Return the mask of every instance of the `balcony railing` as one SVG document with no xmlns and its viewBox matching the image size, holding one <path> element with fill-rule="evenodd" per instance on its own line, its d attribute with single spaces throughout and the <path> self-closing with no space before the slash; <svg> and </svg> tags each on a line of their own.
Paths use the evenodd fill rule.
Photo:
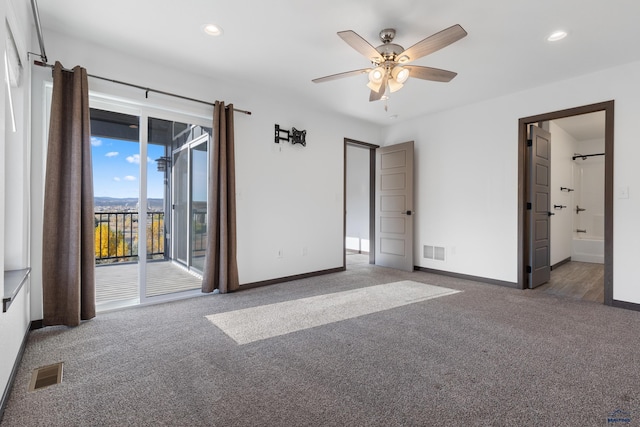
<svg viewBox="0 0 640 427">
<path fill-rule="evenodd" d="M 138 231 L 139 221 L 137 212 L 106 212 L 95 212 L 95 252 L 96 264 L 124 261 L 134 261 L 138 259 Z M 147 244 L 147 258 L 164 258 L 165 252 L 164 212 L 147 212 L 146 218 Z"/>
</svg>

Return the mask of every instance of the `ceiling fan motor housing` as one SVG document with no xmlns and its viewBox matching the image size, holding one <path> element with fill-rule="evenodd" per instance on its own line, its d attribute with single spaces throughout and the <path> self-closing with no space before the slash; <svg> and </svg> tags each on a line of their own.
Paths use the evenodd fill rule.
<svg viewBox="0 0 640 427">
<path fill-rule="evenodd" d="M 391 43 L 394 38 L 396 34 L 396 30 L 391 28 L 387 28 L 380 31 L 379 36 L 383 44 L 375 48 L 377 52 L 378 51 L 383 58 L 385 62 L 390 61 L 395 62 L 398 55 L 404 51 L 403 47 L 397 44 Z"/>
<path fill-rule="evenodd" d="M 391 43 L 387 43 L 389 44 L 384 44 L 377 47 L 376 49 L 384 59 L 386 61 L 398 62 L 396 60 L 398 55 L 404 51 L 403 47 L 399 45 Z"/>
</svg>

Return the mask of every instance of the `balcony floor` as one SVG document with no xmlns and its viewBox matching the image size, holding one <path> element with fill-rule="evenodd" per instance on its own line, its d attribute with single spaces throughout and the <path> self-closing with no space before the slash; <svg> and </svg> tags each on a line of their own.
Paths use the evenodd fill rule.
<svg viewBox="0 0 640 427">
<path fill-rule="evenodd" d="M 115 301 L 138 299 L 138 263 L 115 264 L 97 266 L 95 270 L 96 284 L 96 304 L 102 304 Z M 184 268 L 171 261 L 153 261 L 146 264 L 147 280 L 147 289 L 146 296 L 149 297 L 196 289 L 201 289 L 202 278 L 189 272 Z"/>
</svg>

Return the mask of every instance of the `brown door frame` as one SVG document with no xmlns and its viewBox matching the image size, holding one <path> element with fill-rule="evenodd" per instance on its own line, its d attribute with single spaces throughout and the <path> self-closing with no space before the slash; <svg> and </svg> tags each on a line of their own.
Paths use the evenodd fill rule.
<svg viewBox="0 0 640 427">
<path fill-rule="evenodd" d="M 518 140 L 518 288 L 526 289 L 526 246 L 528 237 L 525 233 L 526 213 L 526 174 L 528 173 L 526 163 L 527 126 L 531 124 L 601 111 L 605 111 L 605 223 L 604 227 L 605 240 L 604 305 L 614 305 L 613 294 L 613 197 L 614 191 L 613 186 L 614 146 L 614 100 L 537 115 L 519 119 L 518 126 L 519 135 Z"/>
<path fill-rule="evenodd" d="M 346 268 L 346 249 L 345 245 L 346 237 L 346 224 L 347 180 L 347 146 L 351 145 L 369 150 L 369 180 L 370 184 L 369 193 L 369 240 L 370 244 L 369 253 L 369 264 L 375 264 L 375 170 L 376 150 L 380 146 L 373 144 L 355 140 L 348 138 L 344 138 L 343 175 L 343 240 L 343 268 Z"/>
</svg>

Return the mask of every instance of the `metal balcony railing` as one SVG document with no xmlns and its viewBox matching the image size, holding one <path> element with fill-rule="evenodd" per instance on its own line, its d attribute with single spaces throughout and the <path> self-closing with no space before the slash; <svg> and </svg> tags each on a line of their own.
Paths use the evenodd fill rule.
<svg viewBox="0 0 640 427">
<path fill-rule="evenodd" d="M 137 212 L 116 212 L 104 211 L 95 213 L 95 254 L 96 264 L 120 261 L 134 261 L 138 259 L 138 233 L 139 221 Z M 147 243 L 147 259 L 160 256 L 164 257 L 165 249 L 164 212 L 147 212 L 146 219 Z"/>
</svg>

